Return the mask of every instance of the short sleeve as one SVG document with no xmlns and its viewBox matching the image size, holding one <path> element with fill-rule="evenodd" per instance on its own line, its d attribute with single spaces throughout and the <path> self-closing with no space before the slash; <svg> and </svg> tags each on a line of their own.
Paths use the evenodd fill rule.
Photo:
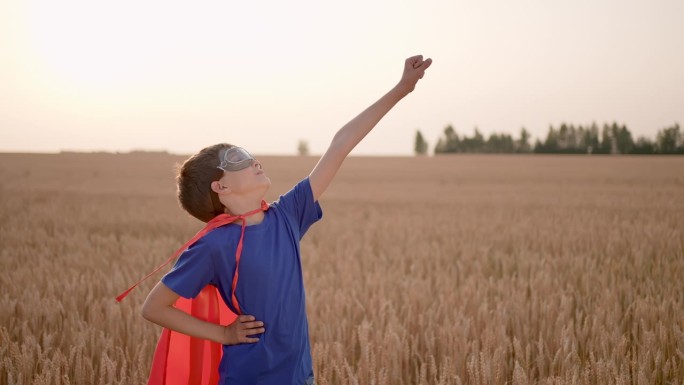
<svg viewBox="0 0 684 385">
<path fill-rule="evenodd" d="M 163 283 L 177 294 L 185 298 L 195 298 L 204 287 L 215 282 L 214 277 L 214 256 L 209 243 L 203 237 L 183 252 L 179 257 L 174 266 L 162 279 Z"/>
<path fill-rule="evenodd" d="M 300 240 L 302 238 L 311 225 L 322 218 L 322 210 L 319 203 L 313 199 L 313 193 L 308 176 L 293 187 L 290 191 L 280 196 L 278 203 L 290 218 L 294 221 L 298 228 Z"/>
</svg>

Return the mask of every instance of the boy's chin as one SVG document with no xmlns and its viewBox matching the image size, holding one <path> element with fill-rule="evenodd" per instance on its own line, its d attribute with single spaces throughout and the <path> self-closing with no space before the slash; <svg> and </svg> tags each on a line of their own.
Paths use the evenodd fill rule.
<svg viewBox="0 0 684 385">
<path fill-rule="evenodd" d="M 263 176 L 263 180 L 261 184 L 263 186 L 267 189 L 269 189 L 271 186 L 271 181 L 269 177 L 265 176 Z"/>
<path fill-rule="evenodd" d="M 271 180 L 267 177 L 263 177 L 264 180 L 259 183 L 258 188 L 263 194 L 265 196 L 271 186 Z"/>
</svg>

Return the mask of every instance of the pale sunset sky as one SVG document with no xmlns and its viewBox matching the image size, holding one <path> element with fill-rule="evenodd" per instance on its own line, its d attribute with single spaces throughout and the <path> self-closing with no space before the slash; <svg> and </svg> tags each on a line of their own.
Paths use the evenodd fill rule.
<svg viewBox="0 0 684 385">
<path fill-rule="evenodd" d="M 412 1 L 394 0 L 204 1 L 0 0 L 0 152 L 116 151 L 159 150 L 188 154 L 220 141 L 237 144 L 258 155 L 295 155 L 299 139 L 308 141 L 312 154 L 322 154 L 338 129 L 391 88 L 399 80 L 405 58 L 418 53 L 435 61 L 413 93 L 399 103 L 353 153 L 359 155 L 412 155 L 415 131 L 420 128 L 432 149 L 445 127 L 451 123 L 459 134 L 471 136 L 476 125 L 486 137 L 493 132 L 506 132 L 517 138 L 524 125 L 534 138 L 544 138 L 550 124 L 625 123 L 635 137 L 655 138 L 657 130 L 675 123 L 684 124 L 684 0 L 554 0 Z"/>
</svg>

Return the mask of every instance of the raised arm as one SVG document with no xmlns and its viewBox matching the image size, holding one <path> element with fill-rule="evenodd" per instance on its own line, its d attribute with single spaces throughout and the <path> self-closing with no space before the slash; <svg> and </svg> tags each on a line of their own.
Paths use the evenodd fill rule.
<svg viewBox="0 0 684 385">
<path fill-rule="evenodd" d="M 423 77 L 425 71 L 432 63 L 431 59 L 423 60 L 423 56 L 419 55 L 406 59 L 402 77 L 398 84 L 378 100 L 342 127 L 333 138 L 330 146 L 309 175 L 309 178 L 315 201 L 319 198 L 328 187 L 346 157 L 359 142 L 372 130 L 386 113 L 390 110 L 403 98 L 415 89 L 416 82 Z"/>
</svg>

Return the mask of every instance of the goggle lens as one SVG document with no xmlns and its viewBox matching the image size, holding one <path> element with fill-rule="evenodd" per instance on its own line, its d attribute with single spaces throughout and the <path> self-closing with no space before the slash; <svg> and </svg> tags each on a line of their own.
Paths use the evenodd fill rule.
<svg viewBox="0 0 684 385">
<path fill-rule="evenodd" d="M 238 171 L 251 166 L 252 162 L 256 160 L 251 154 L 241 147 L 230 147 L 232 148 L 222 149 L 219 153 L 220 165 L 216 167 L 224 171 Z"/>
</svg>

